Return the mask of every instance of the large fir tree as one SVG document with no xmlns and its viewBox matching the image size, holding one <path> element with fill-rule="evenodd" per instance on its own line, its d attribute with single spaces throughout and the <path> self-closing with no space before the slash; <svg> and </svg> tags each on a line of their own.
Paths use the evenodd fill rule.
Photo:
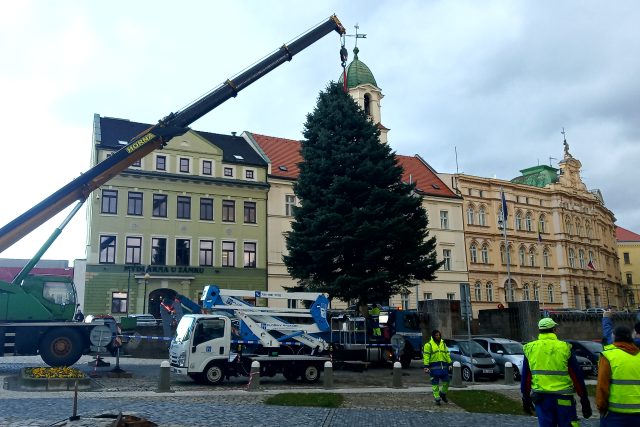
<svg viewBox="0 0 640 427">
<path fill-rule="evenodd" d="M 402 170 L 389 146 L 379 142 L 379 131 L 351 97 L 338 84 L 332 83 L 320 94 L 314 111 L 307 116 L 303 134 L 302 151 L 303 160 L 294 190 L 300 201 L 300 208 L 295 208 L 292 230 L 285 238 L 289 254 L 283 258 L 290 274 L 299 281 L 299 289 L 326 292 L 332 297 L 345 301 L 356 300 L 361 307 L 368 303 L 388 300 L 391 295 L 407 292 L 413 280 L 433 280 L 435 271 L 441 266 L 436 259 L 435 238 L 429 238 L 427 214 L 421 205 L 421 198 L 413 195 L 415 184 L 402 183 Z"/>
</svg>

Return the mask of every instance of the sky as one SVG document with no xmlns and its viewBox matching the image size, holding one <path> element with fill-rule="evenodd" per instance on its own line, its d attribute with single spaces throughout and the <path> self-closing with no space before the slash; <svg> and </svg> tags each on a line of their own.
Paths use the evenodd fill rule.
<svg viewBox="0 0 640 427">
<path fill-rule="evenodd" d="M 600 189 L 619 226 L 640 233 L 639 189 L 640 175 L 640 4 L 634 1 L 539 0 L 300 1 L 276 0 L 192 1 L 31 1 L 3 2 L 0 8 L 0 124 L 3 133 L 0 160 L 0 226 L 6 224 L 89 168 L 94 114 L 152 124 L 183 107 L 335 13 L 352 36 L 356 30 L 367 37 L 358 39 L 359 59 L 369 66 L 382 92 L 382 124 L 389 128 L 389 144 L 398 154 L 422 156 L 437 172 L 466 174 L 510 180 L 525 168 L 541 164 L 556 166 L 563 155 L 563 127 L 573 156 L 582 162 L 582 178 L 589 189 Z M 317 42 L 190 126 L 197 130 L 226 134 L 245 131 L 300 140 L 306 115 L 313 110 L 319 92 L 340 75 L 340 38 L 335 32 Z M 85 259 L 86 212 L 81 210 L 46 253 L 45 259 Z M 31 258 L 66 215 L 69 208 L 0 254 L 2 258 Z M 351 61 L 355 37 L 345 38 Z"/>
</svg>

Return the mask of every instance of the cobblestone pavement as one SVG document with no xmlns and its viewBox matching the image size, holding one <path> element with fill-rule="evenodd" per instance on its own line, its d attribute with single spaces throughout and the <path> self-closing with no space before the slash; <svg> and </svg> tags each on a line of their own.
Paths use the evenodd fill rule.
<svg viewBox="0 0 640 427">
<path fill-rule="evenodd" d="M 113 367 L 114 359 L 107 359 L 113 364 L 109 367 L 96 369 L 86 365 L 90 358 L 84 357 L 75 367 L 95 376 L 93 391 L 79 392 L 77 413 L 82 417 L 77 422 L 59 423 L 73 415 L 73 392 L 25 392 L 0 389 L 0 427 L 8 427 L 65 425 L 77 427 L 102 426 L 94 417 L 101 414 L 116 414 L 120 412 L 141 417 L 166 427 L 195 426 L 269 426 L 280 425 L 314 427 L 337 426 L 421 426 L 433 422 L 463 426 L 486 426 L 517 427 L 536 426 L 538 421 L 534 417 L 467 413 L 454 404 L 435 406 L 427 383 L 419 363 L 407 370 L 403 370 L 402 389 L 392 388 L 392 369 L 370 369 L 364 372 L 334 371 L 334 389 L 330 390 L 345 395 L 344 408 L 335 409 L 271 406 L 263 403 L 267 396 L 285 391 L 306 392 L 328 391 L 318 384 L 289 383 L 278 377 L 261 379 L 260 391 L 247 392 L 246 378 L 238 378 L 217 387 L 197 385 L 186 379 L 171 377 L 171 393 L 157 393 L 160 360 L 121 359 L 120 367 L 131 374 L 133 378 L 111 378 L 107 376 Z M 0 362 L 0 381 L 6 384 L 22 367 L 43 365 L 39 358 L 2 358 Z M 467 387 L 498 391 L 512 398 L 519 399 L 518 386 L 504 386 L 499 383 L 481 382 Z M 598 425 L 598 419 L 583 420 L 581 426 L 589 427 Z"/>
</svg>

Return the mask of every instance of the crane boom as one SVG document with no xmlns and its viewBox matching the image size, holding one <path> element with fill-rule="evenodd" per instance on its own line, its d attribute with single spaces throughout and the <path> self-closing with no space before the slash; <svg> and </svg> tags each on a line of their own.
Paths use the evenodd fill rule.
<svg viewBox="0 0 640 427">
<path fill-rule="evenodd" d="M 148 129 L 133 138 L 130 143 L 106 159 L 55 192 L 0 229 L 0 253 L 41 225 L 77 200 L 84 200 L 93 191 L 117 175 L 138 160 L 155 150 L 164 147 L 173 137 L 181 135 L 188 131 L 187 126 L 236 95 L 245 88 L 285 62 L 290 61 L 295 55 L 333 31 L 344 34 L 345 30 L 337 17 L 333 15 L 290 43 L 284 45 L 273 53 L 234 77 L 227 80 L 219 86 L 178 112 L 170 114 Z"/>
</svg>

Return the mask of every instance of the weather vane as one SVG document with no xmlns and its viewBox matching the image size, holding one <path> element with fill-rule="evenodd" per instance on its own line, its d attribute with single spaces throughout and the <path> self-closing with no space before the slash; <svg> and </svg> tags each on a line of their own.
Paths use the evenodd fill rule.
<svg viewBox="0 0 640 427">
<path fill-rule="evenodd" d="M 355 30 L 355 35 L 345 35 L 345 37 L 355 37 L 356 41 L 355 42 L 355 47 L 357 47 L 357 39 L 362 38 L 366 38 L 366 34 L 358 34 L 359 26 L 357 23 L 354 27 L 356 31 Z"/>
</svg>

